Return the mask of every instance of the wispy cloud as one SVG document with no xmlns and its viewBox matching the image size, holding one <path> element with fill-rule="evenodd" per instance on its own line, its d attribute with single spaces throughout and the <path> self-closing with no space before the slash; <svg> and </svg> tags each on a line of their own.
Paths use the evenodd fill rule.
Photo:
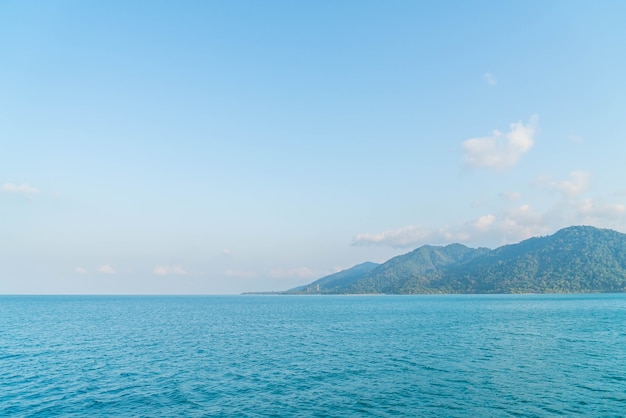
<svg viewBox="0 0 626 418">
<path fill-rule="evenodd" d="M 297 267 L 299 268 L 286 269 L 278 268 L 272 268 L 268 276 L 276 278 L 308 278 L 314 275 L 313 271 L 307 267 Z"/>
<path fill-rule="evenodd" d="M 185 275 L 188 273 L 187 272 L 183 267 L 179 265 L 174 265 L 176 266 L 155 266 L 153 270 L 153 273 L 157 275 Z"/>
<path fill-rule="evenodd" d="M 568 197 L 573 197 L 581 194 L 589 188 L 590 180 L 590 173 L 582 170 L 577 170 L 569 173 L 569 179 L 565 180 L 554 180 L 548 177 L 542 177 L 538 180 L 540 184 L 551 190 L 555 190 Z"/>
<path fill-rule="evenodd" d="M 617 218 L 622 219 L 626 214 L 626 205 L 622 204 L 609 203 L 591 199 L 584 199 L 579 201 L 577 207 L 577 211 L 583 220 L 590 222 L 596 222 L 599 220 L 613 219 Z"/>
<path fill-rule="evenodd" d="M 527 153 L 534 146 L 534 138 L 538 121 L 538 117 L 534 114 L 527 125 L 520 122 L 510 124 L 510 131 L 506 133 L 502 133 L 496 130 L 491 136 L 479 138 L 468 139 L 462 143 L 462 147 L 464 154 L 464 159 L 467 165 L 474 168 L 480 168 L 500 170 L 514 166 L 523 154 Z"/>
<path fill-rule="evenodd" d="M 86 274 L 87 272 L 87 270 L 85 268 L 78 266 L 76 267 L 75 267 L 74 271 L 79 274 Z"/>
<path fill-rule="evenodd" d="M 103 265 L 98 268 L 98 271 L 105 274 L 115 274 L 116 272 L 114 268 L 107 264 L 108 265 Z"/>
<path fill-rule="evenodd" d="M 521 197 L 521 193 L 517 192 L 502 192 L 499 196 L 506 200 L 513 201 L 519 200 Z"/>
<path fill-rule="evenodd" d="M 26 183 L 19 184 L 19 185 L 11 183 L 4 183 L 1 189 L 3 192 L 19 194 L 27 198 L 32 198 L 36 194 L 37 194 L 41 191 L 34 187 L 33 187 Z"/>
<path fill-rule="evenodd" d="M 359 234 L 353 239 L 353 245 L 376 245 L 397 248 L 413 248 L 427 244 L 440 245 L 456 242 L 464 243 L 468 245 L 479 245 L 496 246 L 515 242 L 535 236 L 550 234 L 561 228 L 572 225 L 590 225 L 621 230 L 626 229 L 626 204 L 607 201 L 600 198 L 581 198 L 574 193 L 584 188 L 577 185 L 569 185 L 563 188 L 565 194 L 543 210 L 538 210 L 527 203 L 506 208 L 496 212 L 486 214 L 460 224 L 438 228 L 411 226 L 377 233 Z"/>
<path fill-rule="evenodd" d="M 484 74 L 483 77 L 487 83 L 488 84 L 491 86 L 495 86 L 497 83 L 497 81 L 494 75 L 489 72 L 488 72 Z"/>
<path fill-rule="evenodd" d="M 494 223 L 496 220 L 496 216 L 492 214 L 488 214 L 480 217 L 473 223 L 474 228 L 475 228 L 480 231 L 485 231 L 489 229 Z"/>
<path fill-rule="evenodd" d="M 411 225 L 381 232 L 357 234 L 353 239 L 352 246 L 375 245 L 397 248 L 413 248 L 427 244 L 440 245 L 456 242 L 472 245 L 484 245 L 491 246 L 512 243 L 534 236 L 548 234 L 566 226 L 583 224 L 620 230 L 626 230 L 626 205 L 623 201 L 626 190 L 617 191 L 606 199 L 596 196 L 590 198 L 586 192 L 591 191 L 591 174 L 584 170 L 574 170 L 564 179 L 558 180 L 545 176 L 538 179 L 534 185 L 551 192 L 552 202 L 543 202 L 542 208 L 538 210 L 529 203 L 517 203 L 523 198 L 520 192 L 503 192 L 499 194 L 503 207 L 495 210 L 491 207 L 490 212 L 454 225 L 434 226 Z M 475 208 L 482 206 L 474 204 Z"/>
<path fill-rule="evenodd" d="M 538 233 L 543 233 L 544 229 L 532 222 L 528 222 L 532 214 L 530 207 L 522 206 L 508 213 L 494 214 L 487 214 L 462 224 L 436 229 L 420 228 L 413 226 L 375 234 L 361 234 L 354 238 L 353 245 L 375 245 L 388 246 L 394 248 L 414 248 L 424 245 L 443 245 L 455 242 L 473 245 L 503 244 L 518 241 L 532 236 Z"/>
<path fill-rule="evenodd" d="M 459 230 L 455 230 L 447 226 L 437 229 L 426 228 L 412 225 L 405 227 L 385 231 L 378 233 L 366 233 L 357 235 L 353 240 L 352 245 L 358 246 L 365 245 L 380 245 L 389 246 L 393 248 L 405 248 L 425 244 L 435 244 L 455 241 L 460 242 L 468 241 L 469 237 L 465 232 Z"/>
</svg>

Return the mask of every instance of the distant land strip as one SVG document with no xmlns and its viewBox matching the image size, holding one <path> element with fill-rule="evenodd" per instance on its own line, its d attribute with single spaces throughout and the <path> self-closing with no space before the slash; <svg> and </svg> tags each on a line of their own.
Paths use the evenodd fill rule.
<svg viewBox="0 0 626 418">
<path fill-rule="evenodd" d="M 248 292 L 244 294 L 286 295 L 343 294 L 503 294 L 526 293 L 607 293 L 626 292 L 626 235 L 617 231 L 589 226 L 570 226 L 548 236 L 531 238 L 516 244 L 505 245 L 492 250 L 487 248 L 470 248 L 461 244 L 438 246 L 425 245 L 406 254 L 395 257 L 381 264 L 366 262 L 321 278 L 309 284 L 284 291 Z"/>
</svg>

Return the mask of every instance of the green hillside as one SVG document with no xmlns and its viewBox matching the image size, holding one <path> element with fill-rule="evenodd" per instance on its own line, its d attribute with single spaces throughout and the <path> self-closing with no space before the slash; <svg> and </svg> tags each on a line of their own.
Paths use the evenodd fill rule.
<svg viewBox="0 0 626 418">
<path fill-rule="evenodd" d="M 472 249 L 460 244 L 452 244 L 444 247 L 424 246 L 379 265 L 368 263 L 320 279 L 310 285 L 294 289 L 288 293 L 303 293 L 303 289 L 308 289 L 308 293 L 375 293 L 398 294 L 435 293 L 555 293 L 626 292 L 626 235 L 615 231 L 587 226 L 575 226 L 563 229 L 550 236 L 532 238 L 516 244 L 503 246 L 493 250 L 484 248 Z"/>
<path fill-rule="evenodd" d="M 303 293 L 307 294 L 312 293 L 343 293 L 343 290 L 362 278 L 365 275 L 380 265 L 378 263 L 366 262 L 342 271 L 323 277 L 308 285 L 301 286 L 287 291 L 287 293 Z"/>
<path fill-rule="evenodd" d="M 467 262 L 491 250 L 485 248 L 473 249 L 460 244 L 452 244 L 444 247 L 432 246 L 423 246 L 407 254 L 395 257 L 382 264 L 343 290 L 349 293 L 415 293 L 416 289 L 426 290 L 424 279 L 446 267 L 460 263 Z M 410 289 L 406 287 L 410 281 L 414 282 Z"/>
</svg>

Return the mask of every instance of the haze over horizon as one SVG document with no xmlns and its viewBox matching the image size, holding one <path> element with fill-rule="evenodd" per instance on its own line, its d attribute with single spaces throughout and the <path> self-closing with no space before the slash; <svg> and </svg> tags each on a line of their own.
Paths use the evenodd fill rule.
<svg viewBox="0 0 626 418">
<path fill-rule="evenodd" d="M 626 66 L 626 3 L 617 1 L 487 2 L 262 2 L 64 1 L 38 2 L 9 0 L 0 3 L 0 206 L 3 212 L 0 222 L 0 294 L 121 294 L 128 293 L 219 294 L 288 289 L 365 261 L 381 262 L 424 244 L 443 245 L 457 242 L 472 247 L 495 247 L 581 223 L 626 232 L 626 184 L 622 181 L 626 151 L 626 84 L 623 73 Z"/>
</svg>

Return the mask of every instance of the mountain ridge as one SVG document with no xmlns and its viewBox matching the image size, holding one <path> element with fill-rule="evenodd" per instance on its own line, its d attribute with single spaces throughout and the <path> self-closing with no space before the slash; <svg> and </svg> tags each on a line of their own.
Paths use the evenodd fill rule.
<svg viewBox="0 0 626 418">
<path fill-rule="evenodd" d="M 589 226 L 570 226 L 547 236 L 529 238 L 518 243 L 505 245 L 491 250 L 487 248 L 472 248 L 457 243 L 444 246 L 424 245 L 405 254 L 394 257 L 381 264 L 367 262 L 321 278 L 309 284 L 279 293 L 284 294 L 417 294 L 440 293 L 563 293 L 626 292 L 626 235 L 617 231 Z"/>
</svg>

